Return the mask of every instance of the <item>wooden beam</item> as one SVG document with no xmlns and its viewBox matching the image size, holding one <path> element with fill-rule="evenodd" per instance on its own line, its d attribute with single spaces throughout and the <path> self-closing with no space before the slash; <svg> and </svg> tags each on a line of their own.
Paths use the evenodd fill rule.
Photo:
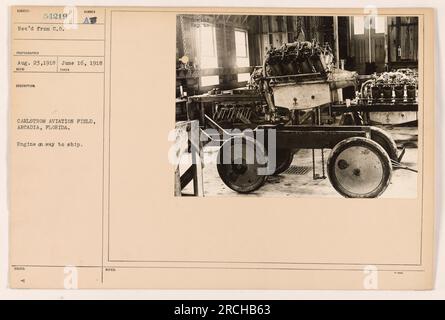
<svg viewBox="0 0 445 320">
<path fill-rule="evenodd" d="M 335 51 L 336 65 L 337 69 L 340 65 L 339 62 L 339 33 L 338 20 L 338 16 L 335 16 L 333 17 L 334 21 L 334 39 Z"/>
</svg>

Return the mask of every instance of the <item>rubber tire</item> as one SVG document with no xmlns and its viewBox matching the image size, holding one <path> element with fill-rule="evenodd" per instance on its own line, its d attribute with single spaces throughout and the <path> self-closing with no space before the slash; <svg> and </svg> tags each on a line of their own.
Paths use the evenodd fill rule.
<svg viewBox="0 0 445 320">
<path fill-rule="evenodd" d="M 294 156 L 294 152 L 290 150 L 284 149 L 278 149 L 276 153 L 276 169 L 273 175 L 278 175 L 282 173 L 288 169 L 291 165 L 293 161 Z"/>
<path fill-rule="evenodd" d="M 244 194 L 250 193 L 257 190 L 264 185 L 267 179 L 267 175 L 257 175 L 250 185 L 244 186 L 238 185 L 231 180 L 228 172 L 233 169 L 229 167 L 235 164 L 222 164 L 223 155 L 223 151 L 226 144 L 230 143 L 231 152 L 232 156 L 234 154 L 233 150 L 236 143 L 239 143 L 239 140 L 241 140 L 244 147 L 248 148 L 252 148 L 253 146 L 260 147 L 264 156 L 264 150 L 257 144 L 255 144 L 255 141 L 248 140 L 244 138 L 240 139 L 235 138 L 235 139 L 232 138 L 224 143 L 220 148 L 217 157 L 218 157 L 217 170 L 220 177 L 223 182 L 231 189 L 239 193 Z M 247 166 L 255 166 L 258 164 L 247 164 Z M 255 155 L 255 162 L 257 160 Z"/>
<path fill-rule="evenodd" d="M 347 198 L 375 198 L 381 195 L 386 189 L 391 181 L 392 169 L 391 160 L 383 147 L 373 140 L 361 137 L 352 137 L 339 142 L 332 150 L 327 162 L 327 171 L 329 179 L 332 185 L 338 193 Z M 343 151 L 354 146 L 365 146 L 376 153 L 382 163 L 383 171 L 383 177 L 380 185 L 370 192 L 363 194 L 354 193 L 344 189 L 338 181 L 335 175 L 335 166 L 337 158 Z"/>
<path fill-rule="evenodd" d="M 384 148 L 391 160 L 399 162 L 398 161 L 398 153 L 397 146 L 393 139 L 383 129 L 376 127 L 372 126 L 371 129 L 371 139 L 376 142 Z"/>
</svg>

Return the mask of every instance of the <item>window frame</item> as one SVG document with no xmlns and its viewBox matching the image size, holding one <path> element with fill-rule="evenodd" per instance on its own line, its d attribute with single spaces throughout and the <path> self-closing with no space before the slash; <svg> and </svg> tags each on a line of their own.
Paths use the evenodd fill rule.
<svg viewBox="0 0 445 320">
<path fill-rule="evenodd" d="M 356 36 L 364 35 L 365 34 L 366 24 L 366 20 L 364 16 L 353 16 L 353 35 Z M 356 19 L 360 19 L 361 20 L 360 25 L 360 32 L 358 32 L 357 26 L 360 24 L 356 23 Z"/>
<path fill-rule="evenodd" d="M 245 67 L 249 67 L 250 65 L 249 45 L 248 44 L 248 31 L 244 29 L 239 28 L 235 28 L 234 30 L 235 46 L 235 60 L 236 67 L 240 68 Z M 237 32 L 242 34 L 243 32 L 244 36 L 245 56 L 237 55 L 239 54 L 237 48 L 237 38 L 236 34 Z M 241 61 L 238 59 L 243 59 L 248 62 L 244 65 L 245 64 L 243 63 L 238 63 Z M 243 65 L 239 65 L 242 64 L 243 64 Z"/>
<path fill-rule="evenodd" d="M 242 73 L 237 73 L 237 82 L 239 83 L 244 82 L 248 82 L 250 79 L 251 74 L 248 72 L 240 72 Z M 244 77 L 247 79 L 243 80 L 239 78 L 243 78 Z"/>
<path fill-rule="evenodd" d="M 374 19 L 374 32 L 377 34 L 386 34 L 387 32 L 387 20 L 386 16 L 375 16 Z M 381 30 L 378 31 L 378 27 L 380 24 L 381 22 L 382 24 L 381 29 L 382 27 L 383 31 Z"/>
<path fill-rule="evenodd" d="M 209 69 L 218 68 L 218 56 L 216 36 L 216 25 L 209 23 L 202 23 L 197 26 L 197 35 L 196 40 L 198 47 L 198 56 L 200 69 Z M 203 55 L 203 43 L 207 43 L 207 41 L 203 41 L 202 30 L 203 27 L 207 27 L 211 28 L 212 39 L 211 39 L 213 55 Z M 206 63 L 203 67 L 203 61 L 205 58 L 212 59 L 214 63 L 213 62 L 210 66 Z"/>
</svg>

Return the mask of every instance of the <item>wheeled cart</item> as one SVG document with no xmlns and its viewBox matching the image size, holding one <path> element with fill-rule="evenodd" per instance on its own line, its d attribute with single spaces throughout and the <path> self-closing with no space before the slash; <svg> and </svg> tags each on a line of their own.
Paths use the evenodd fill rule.
<svg viewBox="0 0 445 320">
<path fill-rule="evenodd" d="M 356 114 L 388 111 L 393 109 L 413 111 L 417 110 L 417 105 L 412 104 L 400 105 L 385 105 L 381 104 L 370 106 L 363 103 L 350 105 L 335 103 L 328 103 L 311 109 L 301 118 L 296 109 L 292 112 L 287 108 L 277 106 L 271 107 L 266 95 L 257 93 L 251 90 L 235 90 L 231 92 L 213 93 L 189 97 L 187 104 L 188 119 L 198 119 L 202 130 L 211 129 L 218 131 L 217 137 L 210 137 L 223 143 L 219 152 L 218 173 L 224 183 L 229 187 L 239 193 L 250 193 L 260 188 L 265 182 L 268 176 L 284 172 L 291 165 L 295 151 L 302 149 L 332 149 L 326 164 L 327 175 L 334 188 L 344 197 L 365 198 L 378 197 L 385 191 L 390 182 L 393 169 L 415 170 L 403 166 L 400 162 L 404 154 L 404 150 L 398 151 L 396 144 L 389 134 L 377 127 L 365 125 L 360 116 L 358 121 L 352 121 L 353 125 L 321 125 L 320 113 L 323 108 L 329 108 L 329 113 L 342 114 Z M 271 158 L 275 159 L 274 170 L 261 170 Z M 264 130 L 266 139 L 259 141 L 255 135 L 243 133 L 258 132 Z M 252 148 L 255 152 L 255 161 L 250 161 Z M 270 142 L 269 130 L 274 132 L 274 140 Z M 310 119 L 312 124 L 302 124 Z M 233 133 L 232 129 L 237 129 L 239 133 Z M 235 150 L 244 150 L 241 154 Z M 273 149 L 268 148 L 272 143 Z"/>
<path fill-rule="evenodd" d="M 265 129 L 265 140 L 261 141 L 254 136 L 241 134 L 235 135 L 223 143 L 219 151 L 217 169 L 222 180 L 230 188 L 240 193 L 248 193 L 259 189 L 266 181 L 268 176 L 282 172 L 290 166 L 294 152 L 299 149 L 332 149 L 327 162 L 327 174 L 332 185 L 342 196 L 357 198 L 368 198 L 377 197 L 382 194 L 390 183 L 393 167 L 400 162 L 394 141 L 381 129 L 370 126 L 329 126 L 325 125 L 313 126 L 296 125 L 292 126 L 274 126 L 268 125 L 256 128 L 254 132 Z M 274 170 L 265 170 L 272 156 L 275 160 Z M 270 130 L 274 130 L 275 141 L 271 142 Z M 271 153 L 275 152 L 275 158 Z M 274 146 L 271 151 L 270 145 Z"/>
</svg>

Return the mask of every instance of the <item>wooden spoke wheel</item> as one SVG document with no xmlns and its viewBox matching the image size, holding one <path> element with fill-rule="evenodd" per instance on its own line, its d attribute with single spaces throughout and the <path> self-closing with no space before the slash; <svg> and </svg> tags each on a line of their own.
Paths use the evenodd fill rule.
<svg viewBox="0 0 445 320">
<path fill-rule="evenodd" d="M 276 152 L 276 168 L 274 174 L 274 175 L 278 175 L 282 173 L 288 169 L 292 163 L 294 156 L 294 152 L 290 150 L 286 149 L 277 149 Z"/>
<path fill-rule="evenodd" d="M 351 198 L 375 198 L 382 194 L 386 189 L 390 182 L 392 171 L 391 161 L 388 155 L 382 146 L 372 140 L 360 137 L 353 137 L 342 141 L 333 148 L 328 160 L 327 167 L 328 174 L 330 181 L 333 186 L 341 195 Z"/>
<path fill-rule="evenodd" d="M 261 169 L 265 170 L 265 158 L 263 149 L 259 145 L 252 141 L 241 138 L 233 138 L 222 145 L 219 151 L 217 169 L 219 176 L 226 185 L 233 190 L 240 193 L 250 193 L 260 188 L 265 182 L 267 178 L 267 175 L 258 174 Z"/>
</svg>

